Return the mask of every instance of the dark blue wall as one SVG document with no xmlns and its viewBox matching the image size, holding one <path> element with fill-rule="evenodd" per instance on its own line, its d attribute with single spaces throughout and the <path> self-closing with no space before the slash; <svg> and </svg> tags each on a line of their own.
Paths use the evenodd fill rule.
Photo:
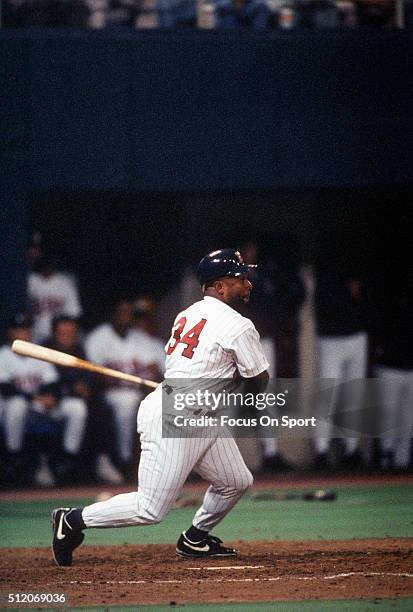
<svg viewBox="0 0 413 612">
<path fill-rule="evenodd" d="M 0 31 L 1 108 L 0 162 L 3 248 L 0 286 L 6 311 L 25 300 L 21 281 L 24 276 L 25 206 L 32 191 L 116 190 L 141 191 L 307 188 L 413 183 L 413 34 L 396 31 L 306 34 L 253 34 L 243 33 L 103 31 Z"/>
</svg>

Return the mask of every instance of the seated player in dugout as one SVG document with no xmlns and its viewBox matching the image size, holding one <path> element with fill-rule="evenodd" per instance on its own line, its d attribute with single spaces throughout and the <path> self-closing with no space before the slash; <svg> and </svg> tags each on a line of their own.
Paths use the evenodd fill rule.
<svg viewBox="0 0 413 612">
<path fill-rule="evenodd" d="M 62 396 L 77 398 L 87 412 L 88 416 L 83 456 L 86 463 L 86 471 L 84 464 L 82 472 L 83 477 L 95 478 L 102 483 L 113 484 L 120 484 L 124 481 L 121 473 L 117 470 L 110 457 L 114 436 L 110 409 L 106 404 L 101 396 L 96 377 L 83 370 L 56 366 L 60 379 Z M 81 340 L 78 319 L 65 315 L 59 315 L 52 320 L 52 334 L 45 345 L 52 349 L 73 355 L 81 359 L 86 359 L 86 354 Z"/>
<path fill-rule="evenodd" d="M 228 513 L 252 484 L 253 478 L 244 461 L 235 441 L 228 431 L 225 437 L 220 437 L 218 429 L 205 427 L 204 436 L 197 427 L 193 436 L 190 432 L 180 438 L 162 438 L 162 383 L 157 388 L 142 401 L 138 416 L 138 429 L 142 448 L 138 477 L 138 490 L 81 508 L 59 508 L 52 512 L 52 547 L 54 559 L 58 566 L 71 566 L 73 551 L 83 542 L 85 530 L 92 528 L 108 528 L 147 525 L 161 522 L 175 502 L 189 474 L 193 470 L 210 483 L 201 506 L 196 513 L 190 527 L 179 536 L 175 552 L 182 557 L 234 557 L 237 551 L 223 545 L 222 541 L 210 533 Z M 166 379 L 181 378 L 232 379 L 237 373 L 258 391 L 264 391 L 268 381 L 268 362 L 261 347 L 259 335 L 252 321 L 239 313 L 238 309 L 249 300 L 252 286 L 248 278 L 250 266 L 245 264 L 239 252 L 233 249 L 221 249 L 213 252 L 203 258 L 198 265 L 197 276 L 205 297 L 177 315 L 172 328 L 171 338 L 166 346 Z"/>
<path fill-rule="evenodd" d="M 109 319 L 92 330 L 85 340 L 85 347 L 87 358 L 92 362 L 130 374 L 146 378 L 154 377 L 154 374 L 159 375 L 159 368 L 155 366 L 158 361 L 158 351 L 152 338 L 148 335 L 134 328 L 134 314 L 132 302 L 126 298 L 122 297 L 117 299 L 110 309 Z M 111 412 L 115 427 L 116 445 L 114 456 L 118 467 L 124 478 L 129 479 L 133 467 L 136 424 L 136 419 L 140 405 L 146 393 L 146 388 L 122 382 L 101 378 L 102 395 Z"/>
<path fill-rule="evenodd" d="M 17 313 L 9 323 L 7 330 L 8 343 L 0 348 L 0 392 L 3 399 L 3 424 L 6 448 L 9 455 L 9 468 L 14 471 L 17 480 L 22 476 L 21 471 L 24 461 L 24 448 L 26 425 L 29 415 L 34 421 L 47 418 L 63 424 L 63 434 L 61 458 L 55 468 L 60 481 L 71 480 L 75 477 L 85 430 L 87 415 L 87 409 L 78 398 L 62 396 L 59 374 L 52 364 L 15 354 L 10 347 L 15 339 L 31 341 L 32 321 L 27 313 Z M 53 486 L 55 477 L 48 469 L 44 458 L 49 448 L 45 448 L 40 451 L 40 466 L 35 473 L 34 482 L 41 486 Z"/>
</svg>

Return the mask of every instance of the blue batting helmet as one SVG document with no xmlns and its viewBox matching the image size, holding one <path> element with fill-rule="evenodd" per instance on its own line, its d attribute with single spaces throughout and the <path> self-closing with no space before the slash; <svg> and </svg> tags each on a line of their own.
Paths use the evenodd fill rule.
<svg viewBox="0 0 413 612">
<path fill-rule="evenodd" d="M 255 268 L 257 266 L 245 264 L 240 252 L 234 249 L 222 249 L 211 252 L 203 258 L 198 265 L 197 274 L 198 281 L 202 285 L 226 276 L 235 277 L 248 273 L 251 268 Z"/>
</svg>

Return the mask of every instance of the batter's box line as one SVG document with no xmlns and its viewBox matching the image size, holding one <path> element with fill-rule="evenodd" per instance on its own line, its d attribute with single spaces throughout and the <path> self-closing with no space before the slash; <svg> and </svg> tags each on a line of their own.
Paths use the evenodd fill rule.
<svg viewBox="0 0 413 612">
<path fill-rule="evenodd" d="M 375 576 L 386 577 L 390 577 L 413 578 L 413 574 L 403 572 L 399 573 L 395 572 L 349 572 L 322 576 L 282 576 L 272 577 L 248 578 L 198 579 L 198 582 L 210 582 L 214 583 L 231 582 L 271 582 L 285 580 L 297 580 L 301 581 L 322 580 L 329 580 L 356 576 L 369 577 Z M 132 585 L 139 584 L 184 584 L 185 580 L 123 580 L 109 580 L 103 582 L 103 584 Z M 69 584 L 94 584 L 94 581 L 76 581 L 69 581 Z M 100 581 L 95 584 L 102 584 Z"/>
<path fill-rule="evenodd" d="M 202 570 L 213 571 L 220 570 L 225 571 L 234 570 L 257 569 L 262 569 L 268 567 L 272 567 L 268 565 L 267 566 L 263 565 L 239 565 L 235 566 L 215 566 L 193 567 L 189 567 L 186 569 L 199 571 Z"/>
</svg>

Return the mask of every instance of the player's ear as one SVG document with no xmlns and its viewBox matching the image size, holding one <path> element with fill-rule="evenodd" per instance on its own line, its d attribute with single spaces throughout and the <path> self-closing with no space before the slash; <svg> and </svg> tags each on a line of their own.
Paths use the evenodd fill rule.
<svg viewBox="0 0 413 612">
<path fill-rule="evenodd" d="M 224 295 L 225 291 L 224 283 L 222 280 L 218 280 L 214 283 L 215 289 L 219 295 Z"/>
</svg>

